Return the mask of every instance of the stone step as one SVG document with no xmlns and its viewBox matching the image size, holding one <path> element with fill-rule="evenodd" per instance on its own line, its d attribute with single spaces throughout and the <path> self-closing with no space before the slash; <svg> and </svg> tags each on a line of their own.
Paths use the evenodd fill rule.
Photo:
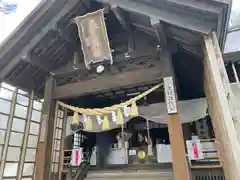
<svg viewBox="0 0 240 180">
<path fill-rule="evenodd" d="M 163 164 L 133 164 L 117 165 L 112 165 L 107 167 L 108 170 L 122 170 L 120 171 L 129 170 L 160 170 L 158 169 L 163 170 L 171 170 L 172 168 L 172 163 L 165 163 Z M 97 171 L 102 171 L 102 170 L 96 167 L 90 167 L 90 170 Z"/>
<path fill-rule="evenodd" d="M 86 178 L 83 180 L 173 180 L 173 178 L 171 177 L 146 177 L 148 178 L 144 177 L 128 177 L 130 178 L 126 177 L 122 178 L 121 177 L 117 178 L 107 178 L 102 177 L 98 178 Z"/>
<path fill-rule="evenodd" d="M 108 171 L 88 172 L 86 179 L 89 180 L 93 180 L 98 179 L 99 180 L 107 179 L 112 180 L 110 179 L 117 180 L 123 179 L 126 180 L 134 180 L 143 179 L 148 180 L 152 179 L 167 180 L 172 180 L 173 178 L 172 171 L 168 170 L 163 171 L 159 170 L 160 171 L 153 170 L 155 171 L 149 170 L 126 171 L 124 171 L 118 170 L 120 171 L 114 170 L 116 171 Z"/>
</svg>

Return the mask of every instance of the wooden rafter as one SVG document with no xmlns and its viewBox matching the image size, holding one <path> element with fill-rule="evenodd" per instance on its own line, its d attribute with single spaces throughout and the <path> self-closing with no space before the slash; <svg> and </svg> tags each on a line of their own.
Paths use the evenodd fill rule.
<svg viewBox="0 0 240 180">
<path fill-rule="evenodd" d="M 43 72 L 48 74 L 48 73 L 52 72 L 51 71 L 46 64 L 42 64 L 41 61 L 41 59 L 33 54 L 34 53 L 29 53 L 31 54 L 28 54 L 24 56 L 23 56 L 22 60 L 28 63 L 37 68 L 41 71 L 43 71 Z"/>
<path fill-rule="evenodd" d="M 134 50 L 134 40 L 132 28 L 131 26 L 132 26 L 127 12 L 123 9 L 117 6 L 113 6 L 112 9 L 112 10 L 114 13 L 116 17 L 120 23 L 124 28 L 127 31 L 128 35 L 128 46 L 129 52 L 135 51 Z"/>
<path fill-rule="evenodd" d="M 163 27 L 163 23 L 159 21 L 160 20 L 154 18 L 150 18 L 150 22 L 153 28 L 157 38 L 160 45 L 165 45 L 167 43 L 167 39 L 165 33 L 166 33 L 164 28 Z"/>
</svg>

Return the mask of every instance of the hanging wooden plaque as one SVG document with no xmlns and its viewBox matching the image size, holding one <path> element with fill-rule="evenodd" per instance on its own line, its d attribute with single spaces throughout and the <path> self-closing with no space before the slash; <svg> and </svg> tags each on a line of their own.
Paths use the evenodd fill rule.
<svg viewBox="0 0 240 180">
<path fill-rule="evenodd" d="M 104 14 L 103 10 L 99 10 L 92 13 L 87 14 L 83 16 L 76 17 L 75 20 L 76 23 L 78 28 L 78 33 L 81 41 L 81 45 L 84 56 L 85 64 L 88 69 L 90 69 L 91 65 L 92 64 L 99 63 L 103 61 L 109 61 L 111 65 L 113 63 L 112 58 L 112 56 L 107 33 L 106 26 L 104 18 Z"/>
<path fill-rule="evenodd" d="M 178 112 L 177 107 L 176 99 L 175 90 L 173 82 L 173 78 L 171 77 L 165 77 L 164 79 L 164 83 L 165 99 L 167 107 L 168 114 L 174 114 Z"/>
</svg>

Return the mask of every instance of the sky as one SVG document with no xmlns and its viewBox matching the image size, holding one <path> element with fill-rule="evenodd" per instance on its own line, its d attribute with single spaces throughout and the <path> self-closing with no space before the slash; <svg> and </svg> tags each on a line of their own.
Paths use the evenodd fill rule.
<svg viewBox="0 0 240 180">
<path fill-rule="evenodd" d="M 240 12 L 240 0 L 232 0 L 233 2 L 232 9 L 235 10 L 239 10 Z"/>
<path fill-rule="evenodd" d="M 7 2 L 17 4 L 17 8 L 16 12 L 10 13 L 12 14 L 4 15 L 4 14 L 0 12 L 0 43 L 13 31 L 24 19 L 41 1 L 42 0 L 3 0 L 3 2 Z"/>
<path fill-rule="evenodd" d="M 3 0 L 3 2 L 16 3 L 18 7 L 16 11 L 16 12 L 7 15 L 3 15 L 3 13 L 0 13 L 0 45 L 6 37 L 10 35 L 13 30 L 17 27 L 28 14 L 43 0 Z M 240 11 L 240 0 L 233 0 L 233 4 L 232 9 Z"/>
</svg>

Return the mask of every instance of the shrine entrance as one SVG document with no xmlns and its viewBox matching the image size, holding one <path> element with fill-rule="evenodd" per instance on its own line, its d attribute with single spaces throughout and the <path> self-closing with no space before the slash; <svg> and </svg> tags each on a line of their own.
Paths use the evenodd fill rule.
<svg viewBox="0 0 240 180">
<path fill-rule="evenodd" d="M 124 116 L 124 124 L 117 125 L 119 121 L 113 112 L 108 117 L 107 124 L 105 118 L 98 118 L 93 116 L 85 117 L 81 115 L 78 116 L 79 121 L 74 125 L 76 116 L 68 115 L 66 127 L 68 131 L 65 136 L 73 136 L 73 145 L 70 139 L 66 139 L 70 144 L 63 149 L 68 151 L 65 156 L 71 158 L 71 151 L 75 152 L 79 149 L 82 154 L 81 159 L 90 158 L 90 165 L 99 169 L 104 169 L 121 165 L 127 167 L 127 165 L 148 165 L 159 164 L 161 168 L 167 167 L 171 167 L 172 161 L 172 151 L 170 142 L 166 108 L 164 103 L 147 104 L 150 102 L 148 101 L 143 101 L 143 105 L 138 104 L 137 109 L 138 116 L 130 117 L 123 112 L 122 116 Z M 214 168 L 221 167 L 221 165 L 215 143 L 215 137 L 212 126 L 211 119 L 208 114 L 207 106 L 205 98 L 184 101 L 180 101 L 179 104 L 181 120 L 183 131 L 183 136 L 185 147 L 185 154 L 190 153 L 187 144 L 189 140 L 195 141 L 202 141 L 204 154 L 194 159 L 193 155 L 189 154 L 189 160 L 193 160 L 191 163 L 193 167 L 200 167 L 204 168 L 205 166 Z M 92 157 L 87 157 L 87 151 L 92 148 Z M 69 161 L 64 163 L 66 168 L 71 162 Z M 69 107 L 65 103 L 59 103 L 64 107 Z M 131 108 L 130 106 L 126 112 L 131 112 Z M 72 162 L 72 166 L 77 166 L 79 162 L 76 164 Z M 201 152 L 199 151 L 199 156 Z"/>
</svg>

